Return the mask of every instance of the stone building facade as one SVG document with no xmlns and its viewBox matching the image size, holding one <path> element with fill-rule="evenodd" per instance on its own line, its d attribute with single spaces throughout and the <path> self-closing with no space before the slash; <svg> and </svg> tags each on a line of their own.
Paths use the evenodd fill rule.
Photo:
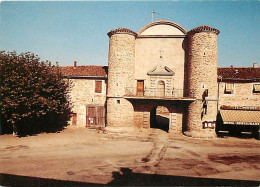
<svg viewBox="0 0 260 187">
<path fill-rule="evenodd" d="M 260 68 L 258 68 L 256 62 L 253 67 L 249 67 L 247 68 L 243 67 L 218 68 L 218 88 L 219 92 L 218 97 L 218 109 L 219 113 L 218 118 L 218 124 L 217 129 L 224 130 L 233 131 L 237 131 L 239 134 L 243 131 L 250 131 L 258 136 L 256 132 L 259 132 L 260 120 Z"/>
<path fill-rule="evenodd" d="M 64 78 L 70 82 L 70 89 L 69 94 L 72 107 L 72 115 L 70 125 L 77 126 L 96 127 L 105 125 L 106 99 L 107 87 L 107 67 L 101 66 L 77 66 L 77 62 L 75 61 L 73 66 L 68 66 L 60 67 L 64 75 Z"/>
<path fill-rule="evenodd" d="M 86 126 L 134 127 L 141 128 L 160 128 L 172 133 L 183 133 L 188 136 L 199 138 L 203 137 L 208 138 L 216 136 L 215 129 L 218 114 L 222 106 L 227 105 L 233 106 L 234 103 L 229 95 L 221 94 L 225 86 L 224 78 L 220 79 L 222 70 L 217 67 L 217 38 L 219 30 L 206 26 L 200 26 L 188 31 L 180 25 L 174 22 L 165 20 L 159 20 L 146 25 L 137 32 L 132 31 L 126 28 L 120 28 L 112 30 L 107 33 L 110 39 L 109 46 L 109 50 L 108 67 L 96 66 L 80 66 L 62 67 L 63 73 L 65 77 L 72 81 L 74 85 L 71 89 L 71 100 L 74 104 L 73 110 L 77 125 Z M 237 103 L 237 106 L 256 106 L 259 101 L 259 96 L 258 92 L 249 97 L 245 96 L 241 101 L 236 100 L 235 97 L 244 93 L 247 86 L 258 90 L 258 85 L 254 86 L 252 82 L 243 84 L 237 82 L 235 86 L 235 94 L 233 98 Z M 255 77 L 255 83 L 259 84 L 259 68 L 254 68 L 258 73 L 248 76 Z M 102 93 L 96 93 L 97 81 L 102 81 Z M 85 69 L 97 68 L 93 72 Z M 88 108 L 97 106 L 95 110 Z M 99 120 L 100 116 L 106 120 Z M 72 124 L 75 124 L 72 117 Z M 89 121 L 92 121 L 91 126 Z"/>
</svg>

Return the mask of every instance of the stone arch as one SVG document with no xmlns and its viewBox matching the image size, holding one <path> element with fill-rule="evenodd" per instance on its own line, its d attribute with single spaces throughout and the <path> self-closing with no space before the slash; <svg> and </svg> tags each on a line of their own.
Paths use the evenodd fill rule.
<svg viewBox="0 0 260 187">
<path fill-rule="evenodd" d="M 169 131 L 167 132 L 180 134 L 182 133 L 183 119 L 183 104 L 182 102 L 166 100 L 157 99 L 149 100 L 143 99 L 145 100 L 133 99 L 129 99 L 133 105 L 134 107 L 134 121 L 133 125 L 140 128 L 149 129 L 151 126 L 151 116 L 153 119 L 154 112 L 154 108 L 156 108 L 159 106 L 164 106 L 169 112 Z"/>
<path fill-rule="evenodd" d="M 170 26 L 175 28 L 180 31 L 179 34 L 176 35 L 185 35 L 187 34 L 187 30 L 182 26 L 174 22 L 166 20 L 158 20 L 160 21 L 156 21 L 148 24 L 143 27 L 137 32 L 138 36 L 143 35 L 147 35 L 144 32 L 152 27 L 160 25 L 166 26 Z"/>
<path fill-rule="evenodd" d="M 153 107 L 150 112 L 150 128 L 155 128 L 163 130 L 167 132 L 169 132 L 170 128 L 170 113 L 169 109 L 165 106 L 161 105 L 157 105 Z"/>
</svg>

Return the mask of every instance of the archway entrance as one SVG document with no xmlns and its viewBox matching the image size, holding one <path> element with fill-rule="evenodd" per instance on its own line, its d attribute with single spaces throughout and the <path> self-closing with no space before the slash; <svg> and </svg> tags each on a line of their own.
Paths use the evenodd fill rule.
<svg viewBox="0 0 260 187">
<path fill-rule="evenodd" d="M 169 111 L 166 107 L 162 106 L 157 106 L 153 108 L 152 109 L 150 113 L 150 128 L 155 128 L 163 130 L 167 132 L 169 131 L 170 115 Z"/>
</svg>

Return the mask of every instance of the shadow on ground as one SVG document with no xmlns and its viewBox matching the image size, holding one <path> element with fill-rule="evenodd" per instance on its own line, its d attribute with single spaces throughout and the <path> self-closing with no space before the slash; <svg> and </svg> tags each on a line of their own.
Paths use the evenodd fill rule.
<svg viewBox="0 0 260 187">
<path fill-rule="evenodd" d="M 9 186 L 260 186 L 260 181 L 235 180 L 221 179 L 200 178 L 192 177 L 175 176 L 151 174 L 133 173 L 131 169 L 127 168 L 121 168 L 120 172 L 113 172 L 113 180 L 107 184 L 90 183 L 70 181 L 50 179 L 39 178 L 33 177 L 21 176 L 6 174 L 0 174 L 0 185 Z"/>
</svg>

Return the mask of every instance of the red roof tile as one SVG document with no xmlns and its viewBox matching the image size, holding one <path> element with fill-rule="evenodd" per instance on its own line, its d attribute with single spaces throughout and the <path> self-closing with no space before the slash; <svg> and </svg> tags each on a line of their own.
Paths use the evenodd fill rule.
<svg viewBox="0 0 260 187">
<path fill-rule="evenodd" d="M 246 80 L 251 81 L 260 81 L 260 68 L 244 67 L 219 67 L 218 70 L 218 75 L 221 80 L 229 80 L 242 81 Z M 64 76 L 76 76 L 97 77 L 107 77 L 108 71 L 108 66 L 99 66 L 89 65 L 87 66 L 75 66 L 77 67 L 71 66 L 60 66 L 61 71 Z"/>
<path fill-rule="evenodd" d="M 194 28 L 187 33 L 190 34 L 188 33 L 198 32 L 209 32 L 207 31 L 213 32 L 218 35 L 220 32 L 219 30 L 205 25 L 201 25 L 203 26 L 199 26 L 195 28 Z"/>
<path fill-rule="evenodd" d="M 77 67 L 71 66 L 60 66 L 61 71 L 64 76 L 79 76 L 96 77 L 107 77 L 107 74 L 108 66 L 98 66 L 90 65 L 88 66 L 75 66 Z"/>
<path fill-rule="evenodd" d="M 246 80 L 250 81 L 260 81 L 260 68 L 246 67 L 226 67 L 222 68 L 218 68 L 218 75 L 220 79 L 225 80 L 231 80 L 242 81 Z"/>
<path fill-rule="evenodd" d="M 115 29 L 108 32 L 107 34 L 110 38 L 113 34 L 121 34 L 119 33 L 124 34 L 131 34 L 135 36 L 136 37 L 137 37 L 137 33 L 127 28 L 121 27 L 116 29 Z"/>
</svg>

